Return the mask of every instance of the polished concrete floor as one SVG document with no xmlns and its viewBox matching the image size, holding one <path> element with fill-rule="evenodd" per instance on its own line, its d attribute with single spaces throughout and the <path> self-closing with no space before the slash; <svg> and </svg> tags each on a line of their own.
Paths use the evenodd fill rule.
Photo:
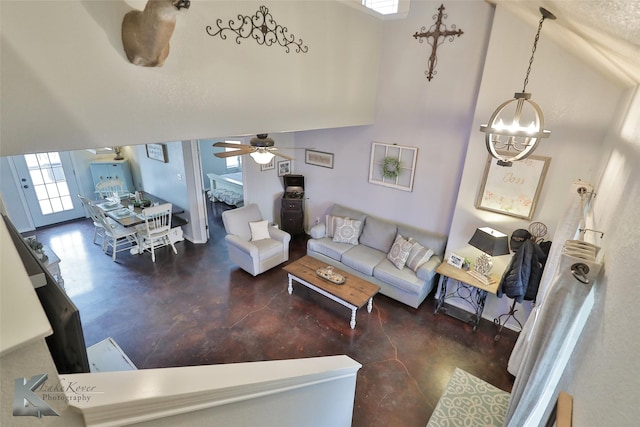
<svg viewBox="0 0 640 427">
<path fill-rule="evenodd" d="M 516 338 L 515 332 L 504 330 L 500 340 L 495 342 L 496 326 L 484 319 L 474 333 L 470 325 L 443 314 L 434 315 L 433 293 L 417 310 L 380 295 L 375 298 L 372 312 L 358 311 L 356 329 L 349 329 L 349 309 L 298 285 L 292 295 L 287 294 L 287 275 L 279 266 L 255 278 L 231 264 L 228 258 L 218 211 L 212 211 L 210 220 L 212 239 L 205 245 L 195 245 L 185 241 L 177 244 L 177 256 L 168 248 L 161 248 L 154 264 L 149 253 L 134 256 L 126 252 L 119 253 L 115 263 L 92 242 L 93 225 L 89 220 L 81 220 L 37 230 L 38 239 L 48 245 L 59 255 L 66 291 L 80 311 L 87 347 L 108 337 L 113 337 L 139 369 L 308 357 L 346 354 L 363 365 L 358 375 L 352 426 L 425 426 L 454 368 L 459 367 L 509 392 L 514 381 L 505 368 Z M 299 236 L 292 241 L 290 259 L 294 260 L 306 254 L 306 239 Z"/>
</svg>

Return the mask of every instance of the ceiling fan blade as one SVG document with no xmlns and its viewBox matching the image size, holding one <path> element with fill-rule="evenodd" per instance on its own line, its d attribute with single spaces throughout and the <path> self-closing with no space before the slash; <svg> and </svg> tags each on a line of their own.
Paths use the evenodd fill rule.
<svg viewBox="0 0 640 427">
<path fill-rule="evenodd" d="M 236 150 L 232 151 L 228 151 L 216 153 L 213 155 L 220 158 L 224 158 L 236 156 L 243 155 L 251 153 L 251 151 L 249 150 Z"/>
<path fill-rule="evenodd" d="M 273 152 L 272 154 L 275 154 L 273 155 L 278 156 L 288 160 L 294 160 L 294 158 L 277 152 Z"/>
<path fill-rule="evenodd" d="M 252 148 L 251 146 L 243 144 L 230 143 L 224 142 L 217 142 L 213 144 L 214 147 L 233 148 L 239 149 L 248 148 L 248 149 Z"/>
</svg>

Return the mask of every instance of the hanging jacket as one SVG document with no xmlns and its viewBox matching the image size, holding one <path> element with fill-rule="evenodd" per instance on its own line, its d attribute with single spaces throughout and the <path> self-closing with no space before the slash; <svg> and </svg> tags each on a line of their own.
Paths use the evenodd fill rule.
<svg viewBox="0 0 640 427">
<path fill-rule="evenodd" d="M 496 296 L 500 297 L 504 294 L 520 303 L 524 300 L 533 300 L 536 298 L 545 261 L 547 256 L 540 246 L 530 239 L 524 241 L 516 252 L 501 279 Z"/>
</svg>

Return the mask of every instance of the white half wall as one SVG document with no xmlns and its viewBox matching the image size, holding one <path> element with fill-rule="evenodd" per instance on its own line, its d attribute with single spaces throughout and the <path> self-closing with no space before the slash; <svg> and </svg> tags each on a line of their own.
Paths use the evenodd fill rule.
<svg viewBox="0 0 640 427">
<path fill-rule="evenodd" d="M 225 40 L 207 35 L 205 28 L 220 19 L 224 25 L 239 15 L 253 15 L 263 3 L 252 1 L 193 1 L 189 10 L 180 11 L 171 41 L 171 51 L 163 67 L 146 68 L 133 65 L 126 60 L 121 40 L 122 17 L 132 9 L 143 9 L 145 1 L 3 1 L 0 19 L 1 43 L 1 83 L 3 108 L 0 133 L 2 156 L 42 151 L 44 145 L 61 151 L 96 147 L 202 139 L 218 135 L 235 135 L 292 130 L 348 126 L 372 122 L 381 42 L 381 21 L 341 3 L 332 1 L 272 2 L 267 6 L 275 21 L 288 28 L 288 34 L 308 47 L 308 53 L 296 53 L 294 48 L 288 53 L 279 45 L 261 46 L 251 39 L 242 40 L 239 45 L 231 35 Z"/>
</svg>

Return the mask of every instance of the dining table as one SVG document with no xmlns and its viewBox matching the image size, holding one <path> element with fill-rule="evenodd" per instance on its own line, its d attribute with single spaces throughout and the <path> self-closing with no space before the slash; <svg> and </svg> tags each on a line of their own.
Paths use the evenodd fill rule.
<svg viewBox="0 0 640 427">
<path fill-rule="evenodd" d="M 144 207 L 161 205 L 170 202 L 146 192 L 138 198 L 145 204 L 144 206 L 137 202 L 134 194 L 129 193 L 98 200 L 94 202 L 97 207 L 103 211 L 106 215 L 125 227 L 130 227 L 145 223 L 143 212 Z M 184 209 L 172 203 L 172 228 L 175 221 L 179 225 L 183 225 L 187 221 L 177 216 L 185 212 Z"/>
</svg>

